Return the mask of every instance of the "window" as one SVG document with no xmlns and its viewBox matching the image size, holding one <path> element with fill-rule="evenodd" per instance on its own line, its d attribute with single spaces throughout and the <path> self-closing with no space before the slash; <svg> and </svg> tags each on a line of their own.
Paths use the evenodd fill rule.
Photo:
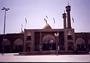
<svg viewBox="0 0 90 63">
<path fill-rule="evenodd" d="M 31 40 L 31 36 L 27 36 L 27 40 Z"/>
<path fill-rule="evenodd" d="M 68 35 L 68 40 L 72 40 L 73 39 L 71 35 Z"/>
<path fill-rule="evenodd" d="M 68 50 L 73 50 L 74 46 L 72 42 L 69 42 L 68 45 Z"/>
<path fill-rule="evenodd" d="M 29 52 L 31 51 L 31 44 L 30 43 L 26 43 L 25 48 L 26 46 L 26 51 Z"/>
</svg>

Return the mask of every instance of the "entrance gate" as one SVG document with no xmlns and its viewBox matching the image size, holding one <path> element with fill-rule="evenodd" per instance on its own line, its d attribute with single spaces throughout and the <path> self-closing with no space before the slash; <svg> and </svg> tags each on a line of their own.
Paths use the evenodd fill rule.
<svg viewBox="0 0 90 63">
<path fill-rule="evenodd" d="M 45 35 L 42 40 L 42 51 L 47 51 L 54 50 L 52 51 L 56 50 L 56 41 L 54 36 L 52 35 Z"/>
</svg>

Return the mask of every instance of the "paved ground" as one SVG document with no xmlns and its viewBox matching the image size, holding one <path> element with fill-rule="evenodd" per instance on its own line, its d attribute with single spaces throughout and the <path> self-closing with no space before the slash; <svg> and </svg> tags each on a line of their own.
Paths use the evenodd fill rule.
<svg viewBox="0 0 90 63">
<path fill-rule="evenodd" d="M 28 55 L 26 56 L 22 55 L 24 56 L 19 56 L 18 53 L 13 53 L 15 54 L 12 53 L 10 54 L 3 54 L 5 55 L 0 54 L 0 62 L 53 62 L 51 61 L 58 62 L 90 62 L 90 54 L 88 55 Z"/>
</svg>

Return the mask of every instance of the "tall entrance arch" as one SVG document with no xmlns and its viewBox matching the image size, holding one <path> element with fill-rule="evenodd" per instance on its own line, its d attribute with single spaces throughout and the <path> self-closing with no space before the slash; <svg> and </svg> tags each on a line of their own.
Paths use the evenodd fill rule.
<svg viewBox="0 0 90 63">
<path fill-rule="evenodd" d="M 3 39 L 2 46 L 3 44 L 3 52 L 10 53 L 11 51 L 11 42 L 7 39 Z"/>
<path fill-rule="evenodd" d="M 42 40 L 42 50 L 45 51 L 52 50 L 56 50 L 56 41 L 54 36 L 49 34 L 47 35 L 45 35 Z"/>
</svg>

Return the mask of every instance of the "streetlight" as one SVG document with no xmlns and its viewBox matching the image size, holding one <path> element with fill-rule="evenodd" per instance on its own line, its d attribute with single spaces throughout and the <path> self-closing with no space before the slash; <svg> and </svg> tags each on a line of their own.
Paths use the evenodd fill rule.
<svg viewBox="0 0 90 63">
<path fill-rule="evenodd" d="M 57 32 L 58 33 L 54 33 L 54 34 L 56 38 L 57 43 L 56 44 L 56 51 L 58 55 L 59 45 L 58 47 L 59 38 L 58 40 L 59 33 Z"/>
<path fill-rule="evenodd" d="M 6 11 L 11 10 L 8 8 L 2 7 L 4 8 L 0 9 L 5 11 L 4 18 L 4 27 L 3 34 L 4 34 L 3 38 L 3 42 L 5 41 L 5 34 L 6 22 Z M 2 42 L 3 48 L 3 54 L 4 52 L 4 43 L 3 44 Z"/>
<path fill-rule="evenodd" d="M 6 22 L 6 11 L 11 10 L 8 8 L 2 7 L 4 8 L 0 9 L 5 11 L 4 20 L 4 29 L 3 33 L 5 34 Z"/>
</svg>

